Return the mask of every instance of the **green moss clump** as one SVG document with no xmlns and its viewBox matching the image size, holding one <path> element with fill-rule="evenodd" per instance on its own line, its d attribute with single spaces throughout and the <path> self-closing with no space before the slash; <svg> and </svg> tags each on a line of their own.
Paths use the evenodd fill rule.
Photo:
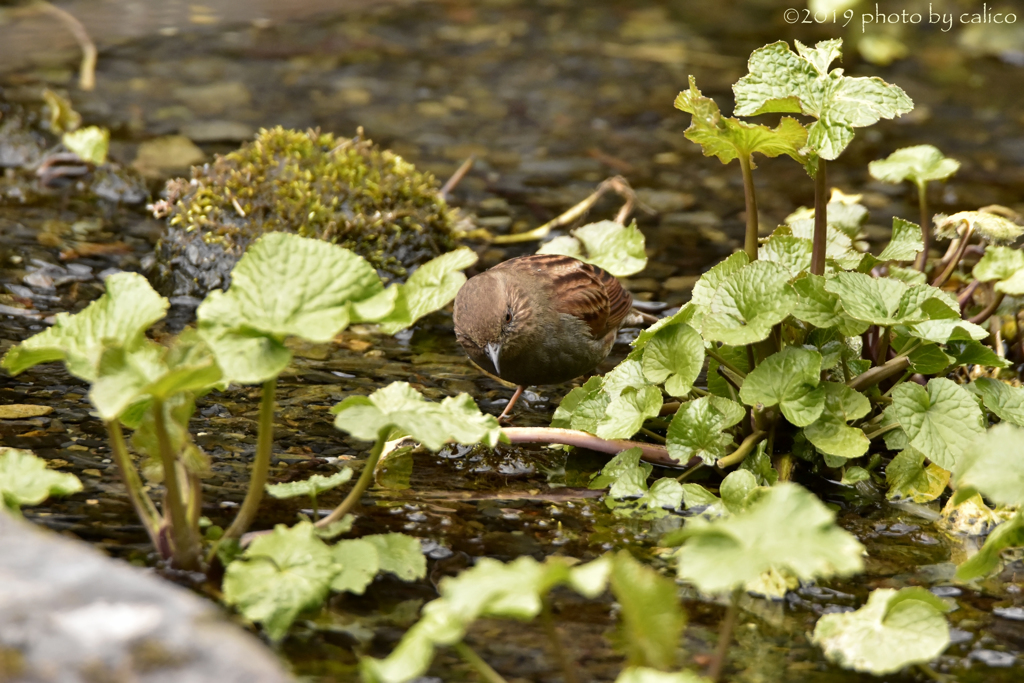
<svg viewBox="0 0 1024 683">
<path fill-rule="evenodd" d="M 361 128 L 353 139 L 337 139 L 331 134 L 312 130 L 303 132 L 278 128 L 260 131 L 255 140 L 207 165 L 192 168 L 192 180 L 178 179 L 167 183 L 168 199 L 155 205 L 156 216 L 167 216 L 170 230 L 157 249 L 154 279 L 166 295 L 203 296 L 209 289 L 226 286 L 228 272 L 250 243 L 265 232 L 285 231 L 335 242 L 364 256 L 386 280 L 404 280 L 410 269 L 457 246 L 453 230 L 457 215 L 438 194 L 438 183 L 432 175 L 420 172 L 399 156 L 364 139 Z"/>
</svg>

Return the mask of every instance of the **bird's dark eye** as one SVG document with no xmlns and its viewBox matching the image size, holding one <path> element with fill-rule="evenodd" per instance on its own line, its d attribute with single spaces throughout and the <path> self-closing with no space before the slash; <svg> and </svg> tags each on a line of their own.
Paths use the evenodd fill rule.
<svg viewBox="0 0 1024 683">
<path fill-rule="evenodd" d="M 512 311 L 511 310 L 507 310 L 506 314 L 504 319 L 505 323 L 509 323 L 512 321 L 513 315 Z"/>
</svg>

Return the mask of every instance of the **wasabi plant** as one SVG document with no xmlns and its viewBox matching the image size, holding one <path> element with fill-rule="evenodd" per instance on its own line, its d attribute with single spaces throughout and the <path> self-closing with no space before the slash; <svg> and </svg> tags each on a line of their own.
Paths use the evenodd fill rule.
<svg viewBox="0 0 1024 683">
<path fill-rule="evenodd" d="M 898 149 L 885 159 L 874 161 L 869 164 L 869 174 L 878 180 L 890 183 L 897 183 L 908 180 L 914 183 L 917 188 L 922 242 L 923 247 L 916 264 L 918 270 L 925 272 L 928 255 L 931 245 L 931 216 L 928 210 L 927 189 L 929 181 L 946 180 L 956 173 L 960 166 L 958 161 L 944 156 L 941 151 L 931 145 L 919 145 L 911 147 Z"/>
<path fill-rule="evenodd" d="M 872 592 L 866 605 L 856 611 L 823 615 L 816 624 L 813 635 L 813 642 L 821 647 L 829 660 L 843 667 L 880 676 L 895 673 L 912 664 L 926 669 L 926 664 L 939 656 L 950 644 L 949 626 L 944 615 L 952 607 L 923 587 L 910 587 L 899 590 L 879 589 Z"/>
<path fill-rule="evenodd" d="M 826 161 L 837 159 L 853 139 L 855 128 L 869 126 L 884 118 L 890 119 L 909 112 L 914 104 L 903 90 L 880 79 L 844 76 L 842 68 L 829 71 L 830 64 L 841 56 L 842 39 L 820 41 L 812 49 L 795 40 L 796 54 L 783 40 L 753 51 L 748 63 L 749 73 L 734 85 L 735 115 L 752 116 L 774 112 L 803 114 L 816 119 L 807 128 L 807 146 L 817 158 L 817 163 L 808 169 L 815 181 L 815 224 L 810 274 L 823 275 L 826 261 L 827 222 L 826 206 L 827 176 Z"/>
<path fill-rule="evenodd" d="M 88 396 L 106 426 L 114 458 L 136 512 L 160 554 L 185 570 L 202 567 L 200 523 L 202 504 L 201 478 L 208 467 L 206 456 L 194 442 L 187 426 L 198 396 L 230 382 L 262 384 L 257 444 L 248 491 L 235 519 L 210 550 L 207 559 L 211 561 L 223 541 L 236 541 L 249 527 L 263 495 L 273 444 L 273 422 L 277 376 L 287 367 L 293 355 L 283 342 L 292 335 L 314 342 L 327 342 L 352 322 L 375 322 L 392 334 L 450 301 L 466 278 L 459 271 L 477 259 L 468 249 L 450 252 L 420 267 L 406 284 L 386 287 L 364 259 L 336 245 L 283 233 L 271 233 L 255 243 L 234 269 L 231 289 L 211 293 L 198 310 L 198 330 L 185 330 L 166 347 L 145 337 L 146 329 L 163 317 L 169 305 L 140 274 L 118 273 L 106 279 L 106 294 L 76 315 L 58 314 L 54 326 L 10 349 L 1 365 L 14 375 L 42 362 L 62 360 L 71 374 L 92 384 Z M 125 426 L 133 429 L 132 446 L 148 459 L 145 470 L 151 479 L 163 484 L 165 492 L 162 513 L 144 488 L 122 431 Z"/>
<path fill-rule="evenodd" d="M 51 496 L 61 496 L 74 494 L 82 490 L 82 484 L 75 475 L 47 469 L 46 461 L 36 456 L 31 451 L 0 447 L 0 505 L 9 512 L 19 516 L 21 507 L 38 505 Z"/>
<path fill-rule="evenodd" d="M 505 680 L 463 641 L 469 626 L 478 618 L 509 618 L 527 622 L 540 616 L 557 660 L 567 681 L 576 681 L 571 653 L 562 642 L 553 623 L 547 596 L 556 586 L 565 586 L 588 598 L 596 598 L 609 587 L 621 607 L 620 634 L 628 664 L 616 682 L 655 681 L 669 683 L 699 683 L 706 680 L 688 671 L 675 671 L 685 616 L 680 606 L 676 584 L 637 561 L 624 550 L 616 554 L 607 554 L 586 564 L 572 566 L 562 557 L 548 557 L 541 563 L 526 555 L 506 565 L 489 558 L 480 558 L 473 567 L 457 576 L 443 579 L 439 587 L 440 597 L 424 606 L 421 620 L 407 631 L 395 649 L 384 659 L 364 658 L 361 663 L 362 678 L 368 683 L 403 683 L 425 675 L 438 647 L 451 647 L 488 681 L 498 683 Z"/>
<path fill-rule="evenodd" d="M 705 156 L 716 156 L 724 165 L 738 158 L 742 174 L 746 207 L 746 229 L 744 249 L 751 262 L 757 259 L 759 229 L 755 188 L 752 170 L 756 167 L 753 162 L 754 152 L 773 157 L 784 154 L 805 165 L 813 175 L 816 164 L 816 157 L 807 146 L 808 131 L 800 122 L 790 117 L 783 117 L 776 128 L 741 121 L 735 118 L 722 116 L 720 110 L 713 100 L 702 95 L 697 88 L 694 77 L 689 76 L 689 90 L 680 93 L 674 103 L 674 107 L 692 115 L 692 121 L 685 133 L 686 138 L 701 145 Z"/>
<path fill-rule="evenodd" d="M 320 607 L 330 591 L 361 594 L 379 571 L 390 572 L 405 582 L 420 579 L 425 575 L 426 563 L 418 540 L 401 534 L 381 534 L 341 541 L 329 547 L 318 535 L 310 522 L 304 521 L 290 528 L 280 524 L 269 534 L 257 537 L 237 559 L 228 564 L 224 579 L 224 601 L 250 620 L 260 623 L 271 640 L 280 640 L 302 610 Z"/>
</svg>

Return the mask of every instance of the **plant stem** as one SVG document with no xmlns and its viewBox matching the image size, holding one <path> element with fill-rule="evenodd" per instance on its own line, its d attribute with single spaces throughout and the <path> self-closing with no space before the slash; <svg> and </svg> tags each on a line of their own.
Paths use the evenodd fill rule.
<svg viewBox="0 0 1024 683">
<path fill-rule="evenodd" d="M 793 459 L 792 454 L 788 453 L 781 455 L 774 459 L 773 464 L 778 472 L 780 481 L 790 481 L 791 479 L 793 467 Z"/>
<path fill-rule="evenodd" d="M 920 224 L 923 246 L 922 250 L 918 257 L 917 268 L 920 272 L 925 273 L 927 265 L 928 256 L 931 244 L 931 233 L 927 202 L 927 185 L 926 181 L 917 181 L 920 216 Z"/>
<path fill-rule="evenodd" d="M 714 682 L 720 681 L 724 667 L 726 657 L 732 638 L 738 615 L 741 589 L 737 589 L 733 593 L 723 621 L 720 626 L 718 641 L 714 657 L 707 676 Z"/>
<path fill-rule="evenodd" d="M 686 470 L 680 475 L 676 479 L 677 481 L 682 482 L 689 478 L 693 474 L 705 466 L 705 463 L 701 462 L 697 462 L 696 464 Z"/>
<path fill-rule="evenodd" d="M 909 359 L 905 356 L 891 359 L 882 365 L 871 368 L 846 384 L 851 388 L 860 391 L 875 385 L 888 378 L 903 372 L 909 365 Z"/>
<path fill-rule="evenodd" d="M 964 234 L 961 239 L 961 243 L 951 258 L 942 272 L 935 279 L 931 284 L 935 287 L 941 287 L 949 278 L 957 267 L 967 248 L 972 232 L 970 225 L 964 228 Z"/>
<path fill-rule="evenodd" d="M 758 217 L 755 190 L 752 174 L 751 159 L 750 155 L 742 154 L 739 157 L 743 180 L 745 199 L 746 219 L 745 251 L 751 263 L 757 259 L 758 249 Z"/>
<path fill-rule="evenodd" d="M 115 419 L 105 423 L 114 459 L 119 469 L 130 500 L 138 516 L 151 540 L 156 548 L 160 548 L 159 538 L 162 519 L 152 500 L 145 491 L 137 471 L 128 454 L 122 428 L 119 420 Z"/>
<path fill-rule="evenodd" d="M 663 416 L 668 415 L 674 415 L 683 404 L 679 401 L 672 401 L 670 402 L 665 402 L 659 411 L 659 415 Z"/>
<path fill-rule="evenodd" d="M 918 663 L 913 666 L 918 669 L 927 676 L 938 683 L 947 683 L 950 679 L 950 678 L 937 672 L 925 663 Z"/>
<path fill-rule="evenodd" d="M 547 427 L 536 427 L 534 428 L 504 428 L 502 431 L 512 444 L 527 443 L 564 444 L 610 454 L 616 454 L 627 449 L 637 447 L 642 449 L 642 459 L 656 465 L 675 468 L 692 466 L 701 460 L 698 455 L 683 464 L 671 457 L 666 447 L 661 445 L 635 441 L 615 439 L 604 439 L 586 432 L 576 430 Z"/>
<path fill-rule="evenodd" d="M 276 377 L 266 381 L 262 384 L 257 444 L 249 484 L 245 498 L 233 522 L 223 535 L 222 539 L 240 538 L 248 529 L 254 519 L 263 496 L 271 459 L 273 442 L 273 422 L 275 405 Z"/>
<path fill-rule="evenodd" d="M 494 236 L 491 241 L 496 244 L 507 244 L 542 239 L 548 235 L 552 229 L 570 224 L 587 213 L 594 204 L 608 191 L 615 191 L 623 197 L 626 203 L 619 215 L 627 213 L 626 209 L 631 210 L 635 200 L 635 194 L 627 181 L 622 176 L 615 176 L 602 182 L 591 195 L 547 223 L 527 232 L 505 235 Z"/>
<path fill-rule="evenodd" d="M 981 311 L 976 315 L 970 318 L 969 322 L 976 324 L 980 324 L 982 323 L 992 316 L 1004 299 L 1005 294 L 1002 292 L 996 292 L 992 291 L 993 297 L 989 304 Z"/>
<path fill-rule="evenodd" d="M 760 430 L 756 430 L 747 436 L 734 452 L 720 459 L 716 462 L 716 466 L 721 469 L 742 463 L 757 444 L 767 436 L 768 432 Z"/>
<path fill-rule="evenodd" d="M 890 327 L 886 326 L 887 327 L 879 327 L 879 335 L 877 347 L 877 354 L 875 358 L 875 367 L 880 366 L 884 364 L 887 358 L 890 340 Z"/>
<path fill-rule="evenodd" d="M 639 432 L 651 438 L 657 442 L 662 444 L 666 443 L 666 438 L 650 429 L 642 427 Z"/>
<path fill-rule="evenodd" d="M 160 400 L 154 400 L 152 407 L 154 414 L 154 427 L 156 432 L 159 452 L 163 468 L 166 495 L 165 500 L 170 514 L 173 543 L 173 562 L 177 568 L 189 570 L 197 569 L 199 565 L 199 547 L 188 521 L 187 513 L 177 472 L 177 458 L 170 441 L 165 418 L 165 403 Z"/>
<path fill-rule="evenodd" d="M 901 426 L 899 423 L 894 423 L 881 428 L 875 431 L 865 435 L 869 440 L 873 440 L 878 437 Z"/>
<path fill-rule="evenodd" d="M 491 667 L 464 642 L 460 642 L 453 645 L 453 649 L 482 676 L 486 683 L 507 683 L 507 681 Z"/>
<path fill-rule="evenodd" d="M 979 280 L 975 280 L 970 283 L 970 285 L 961 292 L 957 298 L 958 303 L 962 311 L 971 300 L 975 291 L 981 283 Z"/>
<path fill-rule="evenodd" d="M 372 450 L 365 463 L 359 478 L 353 488 L 342 502 L 326 517 L 316 522 L 315 526 L 319 528 L 326 527 L 342 518 L 358 505 L 363 493 L 368 489 L 374 478 L 374 473 L 386 443 L 386 437 L 389 429 L 385 428 L 379 432 Z"/>
<path fill-rule="evenodd" d="M 562 671 L 565 683 L 578 683 L 578 679 L 575 673 L 574 665 L 563 643 L 559 632 L 554 621 L 549 598 L 545 597 L 542 603 L 542 610 L 541 614 L 543 626 L 556 660 Z"/>
<path fill-rule="evenodd" d="M 918 339 L 907 343 L 904 347 L 897 355 L 897 357 L 907 357 L 921 346 L 922 346 L 924 342 Z"/>
<path fill-rule="evenodd" d="M 707 355 L 711 357 L 719 363 L 723 367 L 727 368 L 741 379 L 746 379 L 746 374 L 737 368 L 722 356 L 713 348 L 707 348 L 705 351 Z"/>
<path fill-rule="evenodd" d="M 826 161 L 819 156 L 815 178 L 815 212 L 811 269 L 811 273 L 817 275 L 824 275 L 827 238 L 827 200 L 826 196 L 827 188 Z"/>
</svg>

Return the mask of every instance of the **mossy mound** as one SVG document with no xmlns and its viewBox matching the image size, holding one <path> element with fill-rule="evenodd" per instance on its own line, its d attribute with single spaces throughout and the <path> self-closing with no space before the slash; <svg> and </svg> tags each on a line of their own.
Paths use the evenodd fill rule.
<svg viewBox="0 0 1024 683">
<path fill-rule="evenodd" d="M 312 130 L 303 132 L 279 128 L 261 130 L 254 141 L 208 164 L 192 168 L 192 180 L 178 179 L 167 182 L 167 199 L 154 205 L 155 215 L 168 218 L 168 232 L 158 245 L 152 279 L 164 295 L 203 297 L 211 289 L 228 287 L 231 268 L 253 240 L 266 232 L 284 231 L 331 241 L 364 256 L 386 281 L 403 281 L 412 268 L 458 246 L 453 231 L 457 213 L 441 199 L 434 176 L 417 171 L 411 163 L 363 138 L 362 128 L 353 139 L 337 139 L 331 134 Z"/>
</svg>

